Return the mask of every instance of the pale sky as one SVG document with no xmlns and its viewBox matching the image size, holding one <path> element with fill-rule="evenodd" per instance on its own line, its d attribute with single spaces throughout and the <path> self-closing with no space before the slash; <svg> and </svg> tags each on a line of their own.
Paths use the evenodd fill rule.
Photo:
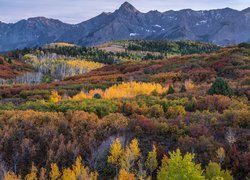
<svg viewBox="0 0 250 180">
<path fill-rule="evenodd" d="M 8 23 L 16 22 L 22 19 L 26 19 L 30 17 L 45 16 L 43 17 L 58 19 L 64 22 L 75 24 L 89 19 L 103 12 L 113 12 L 114 10 L 119 8 L 121 4 L 125 2 L 124 0 L 0 0 L 0 21 Z M 196 10 L 205 10 L 222 8 L 229 7 L 234 9 L 241 10 L 250 7 L 250 0 L 126 0 L 142 12 L 147 12 L 151 10 L 157 10 L 163 12 L 169 10 L 177 10 L 190 8 Z"/>
</svg>

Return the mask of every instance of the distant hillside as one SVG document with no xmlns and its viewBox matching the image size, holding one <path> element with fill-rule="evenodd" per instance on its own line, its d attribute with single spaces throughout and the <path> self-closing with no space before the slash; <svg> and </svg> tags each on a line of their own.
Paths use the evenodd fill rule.
<svg viewBox="0 0 250 180">
<path fill-rule="evenodd" d="M 42 45 L 54 42 L 64 42 L 87 46 L 98 45 L 113 40 L 135 39 L 156 40 L 193 40 L 205 42 L 211 42 L 220 45 L 229 45 L 250 41 L 250 12 L 249 8 L 239 11 L 230 8 L 201 11 L 195 11 L 190 9 L 186 9 L 178 11 L 167 11 L 162 13 L 157 11 L 151 11 L 147 13 L 143 13 L 139 11 L 129 3 L 125 2 L 119 9 L 112 13 L 103 13 L 87 21 L 74 25 L 67 24 L 57 20 L 44 18 L 44 17 L 29 18 L 28 20 L 22 20 L 13 24 L 0 23 L 0 52 L 28 47 L 42 46 Z"/>
<path fill-rule="evenodd" d="M 217 51 L 221 48 L 215 44 L 199 42 L 191 41 L 179 41 L 157 40 L 121 40 L 119 41 L 112 41 L 98 46 L 100 49 L 113 52 L 135 51 L 141 52 L 139 51 L 148 52 L 156 52 L 167 55 L 168 54 L 175 54 L 179 55 L 196 54 L 209 53 Z"/>
<path fill-rule="evenodd" d="M 228 79 L 233 86 L 237 89 L 237 93 L 241 95 L 246 95 L 250 100 L 250 78 L 249 80 L 250 74 L 249 66 L 250 60 L 250 44 L 239 44 L 241 45 L 224 48 L 217 52 L 209 54 L 195 55 L 189 55 L 174 57 L 162 60 L 144 61 L 130 61 L 103 67 L 92 71 L 86 74 L 69 77 L 62 81 L 52 83 L 46 86 L 42 85 L 27 86 L 8 88 L 8 96 L 12 96 L 24 90 L 28 90 L 40 88 L 49 89 L 58 87 L 60 89 L 67 88 L 76 88 L 79 90 L 83 84 L 87 86 L 91 84 L 104 86 L 116 83 L 126 82 L 132 80 L 142 82 L 155 82 L 164 84 L 181 83 L 190 80 L 197 84 L 203 84 L 205 87 L 207 83 L 211 83 L 218 76 Z M 4 95 L 6 93 L 6 89 L 0 90 L 0 95 Z M 202 93 L 207 92 L 205 91 L 196 89 Z"/>
<path fill-rule="evenodd" d="M 118 77 L 121 76 L 124 80 L 132 78 L 138 81 L 147 80 L 153 75 L 158 74 L 172 72 L 180 73 L 179 80 L 189 78 L 196 82 L 200 82 L 209 81 L 216 76 L 220 76 L 226 78 L 232 79 L 249 78 L 250 74 L 249 68 L 250 60 L 250 44 L 244 44 L 223 48 L 217 52 L 209 54 L 202 54 L 179 56 L 168 58 L 163 60 L 147 61 L 131 62 L 133 61 L 102 67 L 104 68 L 97 69 L 85 75 L 68 78 L 67 80 L 72 80 L 82 82 L 88 82 L 93 79 L 94 82 L 105 81 L 105 80 L 110 81 L 114 80 Z M 173 78 L 165 76 L 167 78 Z"/>
<path fill-rule="evenodd" d="M 32 48 L 26 48 L 22 50 L 18 50 L 12 51 L 12 55 L 17 58 L 26 54 L 32 54 L 39 57 L 39 56 L 50 55 L 54 54 L 58 55 L 62 58 L 78 58 L 86 60 L 98 62 L 106 64 L 112 64 L 123 61 L 132 60 L 142 60 L 163 59 L 170 56 L 209 53 L 218 51 L 222 47 L 212 44 L 204 43 L 192 41 L 169 41 L 165 40 L 163 41 L 137 40 L 126 40 L 122 41 L 112 41 L 101 45 L 96 47 L 92 47 L 78 46 L 73 44 L 63 43 L 55 43 L 47 44 L 42 47 Z"/>
<path fill-rule="evenodd" d="M 23 61 L 16 59 L 10 58 L 7 56 L 0 56 L 0 84 L 2 80 L 10 79 L 15 78 L 15 77 L 23 74 L 27 72 L 29 72 L 33 70 L 32 66 L 28 64 Z"/>
</svg>

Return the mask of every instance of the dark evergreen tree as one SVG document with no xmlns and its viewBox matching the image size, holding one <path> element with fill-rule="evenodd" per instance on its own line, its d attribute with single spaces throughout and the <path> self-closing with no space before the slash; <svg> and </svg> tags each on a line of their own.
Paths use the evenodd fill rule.
<svg viewBox="0 0 250 180">
<path fill-rule="evenodd" d="M 171 85 L 168 90 L 167 94 L 174 94 L 175 92 L 174 87 Z"/>
<path fill-rule="evenodd" d="M 208 94 L 212 95 L 215 94 L 220 94 L 226 96 L 232 96 L 233 94 L 233 90 L 229 87 L 228 83 L 224 80 L 225 79 L 221 77 L 217 77 L 215 81 L 213 83 L 211 87 L 208 91 Z"/>
<path fill-rule="evenodd" d="M 93 97 L 96 99 L 101 99 L 102 98 L 100 94 L 96 93 L 96 95 L 95 93 Z"/>
</svg>

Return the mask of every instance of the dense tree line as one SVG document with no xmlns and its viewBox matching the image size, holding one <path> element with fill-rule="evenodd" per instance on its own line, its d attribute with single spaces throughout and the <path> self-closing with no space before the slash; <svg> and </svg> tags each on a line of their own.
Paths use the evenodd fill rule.
<svg viewBox="0 0 250 180">
<path fill-rule="evenodd" d="M 18 50 L 10 52 L 9 55 L 16 58 L 19 58 L 27 54 L 32 54 L 38 57 L 43 57 L 47 55 L 47 56 L 53 54 L 59 55 L 67 57 L 71 57 L 89 60 L 92 61 L 107 64 L 113 64 L 116 60 L 113 53 L 100 50 L 94 47 L 71 46 L 58 46 L 50 47 L 50 46 L 46 48 L 39 47 L 35 48 L 26 48 L 22 50 Z"/>
<path fill-rule="evenodd" d="M 217 46 L 216 45 L 203 43 L 190 41 L 177 41 L 157 40 L 150 40 L 152 41 L 144 40 L 130 40 L 132 41 L 128 41 L 128 45 L 127 50 L 140 51 L 159 52 L 165 54 L 179 54 L 183 55 L 188 54 L 196 54 L 209 53 L 218 51 L 221 48 Z"/>
</svg>

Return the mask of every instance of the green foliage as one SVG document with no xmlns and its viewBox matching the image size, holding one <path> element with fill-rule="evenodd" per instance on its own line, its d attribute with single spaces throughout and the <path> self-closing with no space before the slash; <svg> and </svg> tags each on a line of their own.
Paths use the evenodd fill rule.
<svg viewBox="0 0 250 180">
<path fill-rule="evenodd" d="M 164 112 L 162 106 L 161 106 L 157 104 L 155 105 L 153 105 L 150 109 L 150 116 L 153 117 L 158 118 L 162 116 L 163 116 Z"/>
<path fill-rule="evenodd" d="M 83 59 L 90 60 L 96 62 L 108 64 L 112 64 L 115 63 L 115 58 L 113 57 L 113 53 L 100 50 L 94 47 L 90 47 L 72 46 L 57 46 L 51 47 L 53 46 L 47 46 L 49 47 L 41 48 L 26 48 L 22 50 L 13 51 L 13 54 L 16 54 L 16 58 L 18 58 L 19 54 L 23 55 L 23 56 L 27 54 L 33 54 L 37 56 L 41 56 L 45 54 L 52 54 L 54 53 L 58 55 L 69 57 L 80 57 L 78 58 Z M 27 59 L 29 59 L 28 55 L 26 58 Z"/>
<path fill-rule="evenodd" d="M 233 94 L 233 90 L 229 87 L 228 83 L 223 79 L 225 78 L 219 77 L 213 82 L 213 83 L 211 87 L 208 92 L 208 94 L 212 95 L 215 94 L 220 94 L 226 96 L 232 96 Z"/>
<path fill-rule="evenodd" d="M 25 90 L 21 91 L 19 95 L 23 98 L 25 99 L 32 96 L 38 97 L 39 96 L 45 98 L 43 99 L 49 98 L 50 94 L 50 91 L 48 90 Z"/>
<path fill-rule="evenodd" d="M 157 169 L 158 165 L 157 156 L 156 148 L 153 144 L 153 148 L 152 151 L 149 152 L 147 158 L 146 162 L 145 163 L 146 168 L 148 169 L 151 175 L 152 178 L 152 173 Z"/>
<path fill-rule="evenodd" d="M 51 83 L 52 82 L 52 78 L 50 74 L 44 74 L 42 78 L 42 83 Z"/>
<path fill-rule="evenodd" d="M 97 99 L 101 99 L 102 98 L 100 94 L 96 93 L 97 94 L 94 94 L 93 98 Z"/>
<path fill-rule="evenodd" d="M 206 169 L 205 176 L 206 180 L 213 180 L 218 179 L 229 180 L 233 180 L 233 178 L 228 170 L 224 171 L 225 170 L 221 170 L 221 168 L 219 164 L 214 162 L 210 162 Z"/>
<path fill-rule="evenodd" d="M 167 161 L 163 163 L 158 173 L 159 175 L 157 176 L 158 180 L 166 180 L 164 179 L 175 180 L 177 179 L 182 180 L 205 180 L 205 178 L 202 174 L 203 172 L 200 165 L 193 162 L 194 156 L 194 154 L 186 153 L 183 158 L 182 155 L 179 149 L 178 148 L 175 152 L 169 153 L 170 157 Z"/>
<path fill-rule="evenodd" d="M 13 110 L 15 107 L 15 105 L 11 103 L 3 103 L 5 104 L 0 103 L 0 110 Z"/>
<path fill-rule="evenodd" d="M 168 160 L 167 156 L 164 156 L 161 162 L 161 166 L 158 171 L 157 174 L 157 179 L 159 180 L 163 180 L 167 179 L 167 174 Z"/>
<path fill-rule="evenodd" d="M 250 48 L 250 43 L 241 43 L 237 46 L 245 48 Z"/>
<path fill-rule="evenodd" d="M 205 53 L 214 52 L 220 49 L 218 46 L 211 44 L 189 41 L 170 41 L 164 40 L 158 41 L 154 40 L 150 41 L 146 40 L 132 40 L 127 42 L 129 43 L 127 50 L 131 50 L 140 51 L 144 51 L 159 52 L 167 54 L 190 54 Z"/>
<path fill-rule="evenodd" d="M 168 90 L 167 94 L 174 94 L 175 92 L 174 87 L 171 85 Z"/>
<path fill-rule="evenodd" d="M 184 116 L 186 115 L 186 112 L 184 107 L 182 106 L 170 106 L 167 111 L 166 116 L 169 118 L 175 118 L 179 116 L 183 117 Z"/>
<path fill-rule="evenodd" d="M 88 112 L 92 112 L 96 114 L 100 117 L 104 117 L 104 116 L 109 114 L 110 113 L 116 112 L 117 108 L 118 107 L 109 100 L 97 99 L 84 99 L 86 100 L 78 101 L 62 101 L 56 104 L 51 102 L 39 101 L 31 102 L 27 102 L 19 107 L 16 107 L 16 109 L 27 110 L 33 110 L 47 112 L 45 111 L 52 112 L 66 112 L 71 110 L 76 111 L 76 110 L 80 110 Z"/>
</svg>

